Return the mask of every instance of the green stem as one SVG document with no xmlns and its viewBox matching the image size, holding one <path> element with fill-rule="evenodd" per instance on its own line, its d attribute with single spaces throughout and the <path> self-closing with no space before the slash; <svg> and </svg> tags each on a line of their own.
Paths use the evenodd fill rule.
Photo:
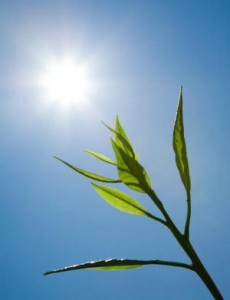
<svg viewBox="0 0 230 300">
<path fill-rule="evenodd" d="M 156 260 L 151 260 L 147 261 L 141 260 L 136 261 L 141 265 L 158 265 L 167 266 L 183 268 L 191 270 L 193 270 L 193 266 L 191 265 L 179 262 L 172 261 Z M 135 264 L 135 261 L 134 262 Z"/>
<path fill-rule="evenodd" d="M 191 260 L 193 269 L 197 274 L 206 286 L 210 292 L 213 296 L 215 300 L 223 300 L 223 297 L 209 274 L 201 261 L 192 245 L 186 235 L 181 233 L 172 220 L 166 211 L 161 201 L 160 201 L 152 190 L 151 190 L 147 192 L 149 196 L 153 201 L 159 209 L 165 218 L 167 225 L 168 228 L 172 233 L 178 242 L 190 259 Z"/>
<path fill-rule="evenodd" d="M 190 191 L 187 195 L 187 212 L 186 221 L 185 225 L 184 234 L 187 239 L 189 239 L 189 230 L 190 226 L 191 214 L 191 196 Z"/>
<path fill-rule="evenodd" d="M 146 211 L 145 212 L 146 216 L 147 216 L 155 221 L 159 222 L 167 227 L 167 223 L 164 219 L 163 221 L 162 219 L 157 217 Z"/>
<path fill-rule="evenodd" d="M 201 261 L 192 245 L 188 239 L 183 235 L 182 235 L 172 221 L 170 221 L 169 226 L 170 231 L 171 231 L 183 249 L 191 260 L 192 264 L 194 270 L 204 283 L 209 290 L 210 292 L 216 300 L 222 300 L 223 298 L 221 294 L 216 285 L 209 274 Z"/>
</svg>

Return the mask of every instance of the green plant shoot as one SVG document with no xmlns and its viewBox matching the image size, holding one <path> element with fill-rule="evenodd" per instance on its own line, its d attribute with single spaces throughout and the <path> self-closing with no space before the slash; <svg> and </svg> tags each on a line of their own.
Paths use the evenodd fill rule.
<svg viewBox="0 0 230 300">
<path fill-rule="evenodd" d="M 147 211 L 143 205 L 136 199 L 118 189 L 103 185 L 99 185 L 92 182 L 92 186 L 102 199 L 115 208 L 126 213 L 149 218 L 160 223 L 171 232 L 184 252 L 185 252 L 188 258 L 188 263 L 175 261 L 155 260 L 110 259 L 108 260 L 92 261 L 45 272 L 45 275 L 83 269 L 110 270 L 122 270 L 141 267 L 148 265 L 160 265 L 174 267 L 184 268 L 194 272 L 198 275 L 210 292 L 214 299 L 219 300 L 223 299 L 222 295 L 201 261 L 190 241 L 191 199 L 191 182 L 184 131 L 183 110 L 183 92 L 181 87 L 179 94 L 179 100 L 173 132 L 173 147 L 175 154 L 175 159 L 181 180 L 186 192 L 187 210 L 185 220 L 184 229 L 180 230 L 175 224 L 161 201 L 156 194 L 152 186 L 151 180 L 145 168 L 141 165 L 133 148 L 132 144 L 120 122 L 117 115 L 114 129 L 104 124 L 114 136 L 110 140 L 112 148 L 114 152 L 116 161 L 102 154 L 89 150 L 84 150 L 90 155 L 95 158 L 116 168 L 118 178 L 112 179 L 105 176 L 81 169 L 59 158 L 54 157 L 76 172 L 94 181 L 102 182 L 108 184 L 123 184 L 134 191 L 146 194 L 160 212 L 161 217 L 156 216 Z"/>
</svg>

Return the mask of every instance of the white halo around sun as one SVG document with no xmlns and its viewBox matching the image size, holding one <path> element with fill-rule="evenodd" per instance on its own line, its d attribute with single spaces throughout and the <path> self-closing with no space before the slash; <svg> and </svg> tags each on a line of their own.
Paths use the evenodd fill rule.
<svg viewBox="0 0 230 300">
<path fill-rule="evenodd" d="M 91 81 L 90 81 L 87 67 L 83 65 L 74 63 L 74 62 L 68 59 L 63 60 L 52 63 L 48 63 L 46 67 L 45 71 L 40 80 L 44 95 L 49 101 L 57 104 L 64 108 L 76 105 L 76 106 L 81 107 L 86 105 L 89 99 L 89 94 L 91 90 Z"/>
</svg>

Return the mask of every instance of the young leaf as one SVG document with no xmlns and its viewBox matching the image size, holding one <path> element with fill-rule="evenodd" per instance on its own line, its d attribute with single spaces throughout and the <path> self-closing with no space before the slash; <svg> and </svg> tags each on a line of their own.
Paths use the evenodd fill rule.
<svg viewBox="0 0 230 300">
<path fill-rule="evenodd" d="M 173 145 L 177 167 L 179 171 L 181 179 L 183 183 L 187 193 L 188 195 L 190 192 L 191 186 L 191 182 L 187 155 L 186 144 L 184 135 L 183 114 L 183 97 L 182 88 L 181 86 L 179 97 L 179 101 L 174 128 L 173 135 Z"/>
<path fill-rule="evenodd" d="M 104 270 L 109 271 L 120 270 L 124 270 L 141 267 L 147 265 L 163 265 L 168 266 L 179 267 L 188 269 L 192 269 L 192 266 L 183 263 L 177 262 L 166 261 L 156 260 L 142 260 L 122 259 L 107 259 L 109 260 L 104 260 L 85 262 L 87 263 L 78 264 L 62 268 L 55 270 L 45 272 L 43 275 L 49 275 L 51 274 L 64 272 L 77 270 L 86 269 Z"/>
<path fill-rule="evenodd" d="M 120 117 L 116 116 L 115 129 L 115 131 L 119 133 L 131 146 L 131 143 L 126 133 L 119 120 L 119 118 Z"/>
<path fill-rule="evenodd" d="M 130 156 L 135 157 L 135 153 L 130 142 L 127 137 L 126 134 L 123 134 L 123 135 L 117 131 L 113 129 L 103 122 L 102 122 L 109 130 L 115 134 L 115 138 L 118 143 L 118 140 L 120 145 L 124 150 L 124 151 L 128 153 Z"/>
<path fill-rule="evenodd" d="M 144 206 L 141 205 L 137 200 L 126 194 L 125 193 L 113 188 L 105 186 L 99 186 L 93 183 L 92 184 L 93 186 L 96 191 L 104 200 L 117 209 L 130 214 L 139 215 L 145 215 L 149 217 L 150 214 L 145 210 Z"/>
<path fill-rule="evenodd" d="M 119 177 L 121 181 L 132 189 L 141 192 L 145 193 L 146 191 L 147 190 L 151 188 L 151 182 L 149 177 L 146 171 L 145 170 L 134 157 L 132 157 L 125 152 L 117 143 L 117 142 L 112 139 L 111 138 L 111 143 L 117 159 L 118 173 Z"/>
<path fill-rule="evenodd" d="M 93 173 L 89 172 L 90 171 L 83 170 L 74 166 L 63 160 L 57 157 L 53 157 L 56 159 L 60 161 L 72 169 L 80 174 L 93 180 L 99 181 L 101 182 L 112 183 L 116 183 L 121 182 L 120 180 L 116 180 L 106 177 Z"/>
<path fill-rule="evenodd" d="M 115 161 L 114 161 L 108 157 L 102 154 L 94 152 L 95 151 L 88 150 L 84 150 L 85 152 L 98 159 L 105 162 L 116 166 L 117 165 Z"/>
<path fill-rule="evenodd" d="M 116 118 L 115 131 L 117 134 L 115 136 L 115 140 L 118 145 L 128 154 L 132 154 L 131 156 L 136 158 L 137 160 L 137 157 L 133 149 L 131 142 L 128 137 L 126 133 L 119 120 L 119 119 L 118 115 Z M 126 146 L 129 145 L 129 147 Z M 131 151 L 129 150 L 132 149 Z"/>
</svg>

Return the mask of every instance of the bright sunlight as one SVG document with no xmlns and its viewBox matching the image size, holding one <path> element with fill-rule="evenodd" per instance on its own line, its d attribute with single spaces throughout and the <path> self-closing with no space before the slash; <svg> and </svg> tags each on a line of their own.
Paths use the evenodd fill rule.
<svg viewBox="0 0 230 300">
<path fill-rule="evenodd" d="M 90 81 L 87 68 L 81 64 L 77 65 L 73 61 L 65 59 L 61 61 L 53 63 L 47 64 L 45 73 L 42 75 L 41 82 L 42 87 L 46 98 L 50 101 L 54 102 L 63 107 L 69 107 L 75 105 L 80 106 L 84 106 L 88 101 L 88 95 L 90 91 L 91 87 Z"/>
</svg>

